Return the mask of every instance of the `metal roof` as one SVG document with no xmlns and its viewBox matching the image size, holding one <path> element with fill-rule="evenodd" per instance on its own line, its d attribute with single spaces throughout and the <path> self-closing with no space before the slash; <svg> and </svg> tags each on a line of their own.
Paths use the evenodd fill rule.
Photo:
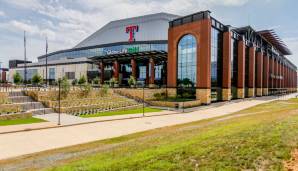
<svg viewBox="0 0 298 171">
<path fill-rule="evenodd" d="M 79 48 L 98 45 L 107 44 L 118 42 L 127 42 L 129 38 L 129 34 L 126 33 L 126 27 L 128 26 L 135 25 L 139 26 L 139 31 L 135 33 L 135 37 L 136 41 L 141 41 L 164 40 L 168 40 L 168 34 L 169 22 L 176 18 L 181 16 L 165 13 L 155 13 L 157 14 L 152 14 L 119 20 L 113 21 L 105 25 L 94 33 L 82 41 L 77 45 L 73 48 Z"/>
<path fill-rule="evenodd" d="M 276 34 L 274 30 L 264 30 L 256 32 L 260 35 L 275 47 L 284 55 L 292 55 L 292 53 L 285 43 L 281 40 L 279 36 Z"/>
</svg>

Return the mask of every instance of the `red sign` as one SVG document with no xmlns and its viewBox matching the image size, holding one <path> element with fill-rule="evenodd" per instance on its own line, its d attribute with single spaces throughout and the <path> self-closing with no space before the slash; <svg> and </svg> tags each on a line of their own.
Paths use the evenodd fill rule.
<svg viewBox="0 0 298 171">
<path fill-rule="evenodd" d="M 134 25 L 132 26 L 127 26 L 126 29 L 126 33 L 130 34 L 129 35 L 129 40 L 127 41 L 131 42 L 134 42 L 135 40 L 135 33 L 139 31 L 139 26 L 138 25 Z"/>
</svg>

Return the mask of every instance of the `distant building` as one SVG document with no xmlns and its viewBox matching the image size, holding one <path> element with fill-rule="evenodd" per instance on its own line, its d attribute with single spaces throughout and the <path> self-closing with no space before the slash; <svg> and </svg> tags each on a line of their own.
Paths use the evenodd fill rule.
<svg viewBox="0 0 298 171">
<path fill-rule="evenodd" d="M 8 80 L 8 71 L 10 71 L 6 68 L 0 68 L 0 81 L 1 83 L 9 81 Z"/>
</svg>

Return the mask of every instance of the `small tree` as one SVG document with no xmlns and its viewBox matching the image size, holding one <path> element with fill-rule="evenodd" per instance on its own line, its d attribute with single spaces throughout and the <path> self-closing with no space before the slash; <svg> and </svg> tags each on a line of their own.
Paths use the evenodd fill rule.
<svg viewBox="0 0 298 171">
<path fill-rule="evenodd" d="M 88 96 L 90 93 L 92 89 L 92 86 L 89 84 L 85 84 L 84 86 L 83 84 L 82 93 L 83 98 L 84 97 L 88 97 Z"/>
<path fill-rule="evenodd" d="M 100 90 L 100 96 L 105 97 L 103 96 L 107 96 L 109 88 L 109 86 L 105 84 L 105 86 L 104 84 Z"/>
<path fill-rule="evenodd" d="M 22 83 L 22 78 L 20 74 L 18 73 L 20 72 L 16 72 L 13 76 L 13 79 L 14 83 L 18 85 Z"/>
<path fill-rule="evenodd" d="M 128 81 L 128 85 L 129 83 L 130 87 L 134 87 L 136 84 L 137 83 L 135 77 L 134 76 L 130 76 L 130 77 Z"/>
<path fill-rule="evenodd" d="M 100 79 L 97 77 L 93 79 L 93 84 L 98 85 L 100 84 Z"/>
<path fill-rule="evenodd" d="M 66 98 L 70 91 L 70 85 L 67 78 L 65 77 L 64 76 L 62 80 L 59 80 L 59 81 L 61 85 L 61 94 L 62 98 Z"/>
<path fill-rule="evenodd" d="M 78 80 L 76 79 L 75 78 L 72 82 L 73 87 L 74 86 L 78 84 Z"/>
<path fill-rule="evenodd" d="M 109 82 L 110 86 L 113 87 L 117 84 L 118 84 L 118 82 L 116 78 L 114 77 L 110 79 Z"/>
<path fill-rule="evenodd" d="M 82 75 L 79 80 L 78 83 L 80 85 L 82 85 L 86 83 L 87 82 L 85 77 L 86 76 Z"/>
<path fill-rule="evenodd" d="M 32 78 L 32 83 L 36 85 L 40 84 L 42 82 L 42 78 L 39 74 L 35 74 Z"/>
</svg>

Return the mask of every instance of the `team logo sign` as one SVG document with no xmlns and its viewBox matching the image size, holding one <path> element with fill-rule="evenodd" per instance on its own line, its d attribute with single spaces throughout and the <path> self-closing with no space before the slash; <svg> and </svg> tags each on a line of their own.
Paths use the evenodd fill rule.
<svg viewBox="0 0 298 171">
<path fill-rule="evenodd" d="M 131 42 L 134 42 L 135 40 L 135 33 L 139 31 L 139 26 L 137 25 L 132 25 L 134 26 L 130 26 L 126 27 L 126 33 L 129 34 L 129 40 L 127 41 Z"/>
</svg>

